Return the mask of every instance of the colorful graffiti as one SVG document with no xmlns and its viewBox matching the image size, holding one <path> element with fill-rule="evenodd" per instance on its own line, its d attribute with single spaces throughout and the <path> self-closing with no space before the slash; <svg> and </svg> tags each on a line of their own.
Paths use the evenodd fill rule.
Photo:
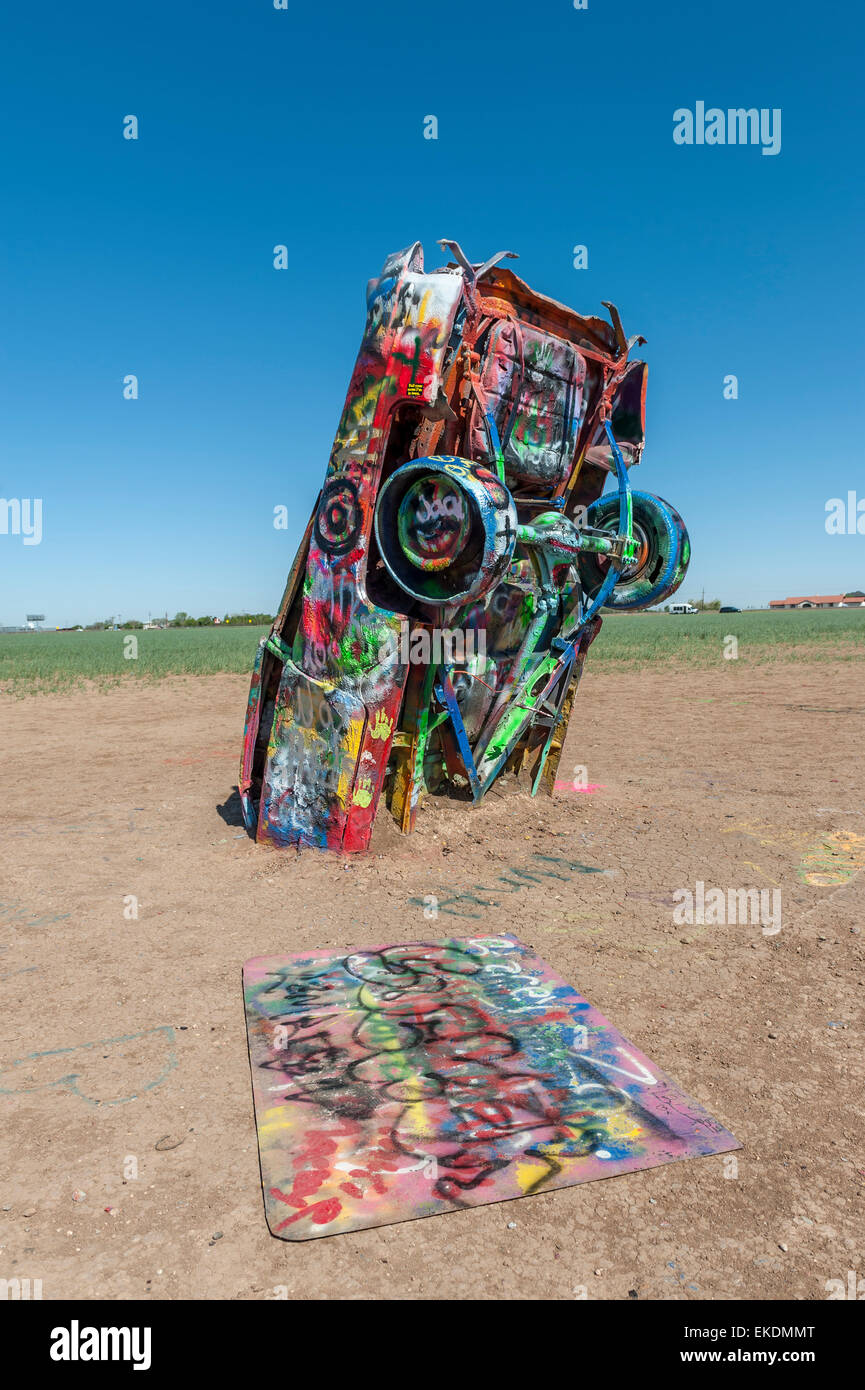
<svg viewBox="0 0 865 1390">
<path fill-rule="evenodd" d="M 266 1215 L 272 1234 L 285 1239 L 304 1240 L 512 1198 L 739 1147 L 734 1137 L 659 1071 L 594 1008 L 513 935 L 394 944 L 342 955 L 330 952 L 253 959 L 243 968 L 247 1021 Z"/>
<path fill-rule="evenodd" d="M 721 833 L 744 835 L 764 846 L 774 846 L 796 856 L 803 855 L 796 872 L 800 881 L 816 887 L 840 887 L 865 867 L 865 836 L 849 830 L 829 831 L 815 844 L 810 833 L 771 825 L 736 822 Z M 824 813 L 836 808 L 820 808 Z"/>
<path fill-rule="evenodd" d="M 510 251 L 473 266 L 456 242 L 442 242 L 455 259 L 447 266 L 426 272 L 420 243 L 391 256 L 368 290 L 366 326 L 322 488 L 290 573 L 276 620 L 255 661 L 248 705 L 239 786 L 247 829 L 274 846 L 311 845 L 351 852 L 367 848 L 381 797 L 403 832 L 412 830 L 424 794 L 444 786 L 479 801 L 503 771 L 530 774 L 532 792 L 552 790 L 581 672 L 605 608 L 642 608 L 658 603 L 682 582 L 691 549 L 679 514 L 659 498 L 631 489 L 627 470 L 642 457 L 647 365 L 628 356 L 640 338 L 626 339 L 616 307 L 607 303 L 611 321 L 582 316 L 536 292 L 501 264 Z M 462 639 L 443 659 L 411 656 L 441 644 L 411 642 L 413 634 L 432 639 L 444 629 Z M 601 496 L 611 475 L 617 489 Z"/>
<path fill-rule="evenodd" d="M 797 871 L 799 879 L 812 886 L 827 887 L 838 887 L 849 881 L 856 873 L 865 867 L 865 837 L 851 831 L 840 831 L 827 834 L 819 843 L 810 847 Z"/>
</svg>

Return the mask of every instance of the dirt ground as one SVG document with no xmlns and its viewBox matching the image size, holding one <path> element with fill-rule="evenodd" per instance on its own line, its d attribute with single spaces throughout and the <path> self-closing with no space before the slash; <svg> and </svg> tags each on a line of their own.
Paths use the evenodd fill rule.
<svg viewBox="0 0 865 1390">
<path fill-rule="evenodd" d="M 0 1277 L 42 1279 L 44 1298 L 389 1298 L 826 1299 L 826 1281 L 865 1275 L 865 1125 L 863 1119 L 865 780 L 865 663 L 719 664 L 718 671 L 593 672 L 590 657 L 558 776 L 567 783 L 578 764 L 601 790 L 533 800 L 506 778 L 479 808 L 431 797 L 412 837 L 402 838 L 383 810 L 370 855 L 345 861 L 260 848 L 243 832 L 233 786 L 248 682 L 234 675 L 126 686 L 113 692 L 0 700 L 4 755 L 0 784 Z M 252 955 L 513 930 L 742 1141 L 739 1154 L 687 1161 L 501 1204 L 299 1244 L 271 1238 L 263 1216 L 241 990 L 241 964 Z M 782 930 L 766 936 L 759 925 L 676 925 L 673 892 L 696 885 L 781 889 Z M 604 869 L 604 874 L 565 873 L 563 881 L 525 879 L 538 852 Z M 438 919 L 423 917 L 430 894 L 439 900 Z"/>
</svg>

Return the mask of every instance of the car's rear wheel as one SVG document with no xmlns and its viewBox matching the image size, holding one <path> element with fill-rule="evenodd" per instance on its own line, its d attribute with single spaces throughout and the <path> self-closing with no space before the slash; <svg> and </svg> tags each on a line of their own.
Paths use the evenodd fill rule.
<svg viewBox="0 0 865 1390">
<path fill-rule="evenodd" d="M 673 507 L 662 499 L 650 494 L 635 491 L 631 493 L 633 506 L 633 530 L 640 547 L 637 559 L 625 568 L 603 607 L 615 611 L 638 611 L 658 604 L 677 590 L 685 576 L 690 558 L 690 543 L 687 530 L 681 517 Z M 619 499 L 617 493 L 610 493 L 590 505 L 587 510 L 586 527 L 617 533 L 619 520 Z M 580 576 L 588 599 L 597 594 L 608 572 L 609 560 L 607 556 L 584 552 L 579 559 Z"/>
</svg>

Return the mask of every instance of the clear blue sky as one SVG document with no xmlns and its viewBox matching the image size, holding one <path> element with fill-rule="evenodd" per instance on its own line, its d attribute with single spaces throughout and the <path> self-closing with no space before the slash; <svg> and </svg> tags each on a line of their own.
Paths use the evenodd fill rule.
<svg viewBox="0 0 865 1390">
<path fill-rule="evenodd" d="M 476 0 L 445 6 L 336 0 L 277 12 L 269 0 L 70 4 L 49 0 L 7 17 L 2 56 L 3 296 L 0 496 L 44 499 L 42 544 L 0 533 L 0 624 L 42 611 L 50 625 L 163 612 L 273 611 L 323 473 L 363 326 L 365 285 L 389 252 L 421 238 L 430 264 L 441 264 L 437 237 L 456 237 L 475 261 L 505 247 L 521 253 L 514 268 L 534 286 L 589 314 L 614 299 L 629 333 L 643 332 L 650 365 L 647 448 L 636 481 L 676 505 L 690 528 L 695 556 L 684 591 L 743 605 L 793 593 L 865 588 L 865 537 L 825 534 L 826 499 L 865 488 L 862 441 L 863 349 L 862 6 L 855 4 L 736 0 L 711 8 L 685 0 L 591 0 L 585 12 L 568 0 Z M 756 147 L 675 146 L 673 110 L 706 106 L 782 108 L 782 153 L 768 158 Z M 273 530 L 273 507 L 289 505 L 292 529 Z M 288 244 L 292 269 L 273 269 L 274 244 Z M 126 114 L 140 118 L 138 142 L 121 138 Z M 574 244 L 589 246 L 589 270 L 572 268 Z M 140 399 L 123 400 L 122 378 L 138 375 Z M 722 399 L 725 374 L 738 376 L 739 400 Z M 426 114 L 439 117 L 438 141 L 422 138 Z"/>
</svg>

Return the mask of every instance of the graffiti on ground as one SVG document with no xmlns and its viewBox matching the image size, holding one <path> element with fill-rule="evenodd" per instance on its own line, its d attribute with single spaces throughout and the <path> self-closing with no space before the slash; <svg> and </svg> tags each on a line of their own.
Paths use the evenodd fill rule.
<svg viewBox="0 0 865 1390">
<path fill-rule="evenodd" d="M 477 883 L 456 893 L 450 888 L 443 888 L 420 897 L 409 897 L 408 905 L 423 907 L 427 920 L 433 920 L 440 914 L 465 918 L 480 918 L 484 913 L 470 910 L 474 907 L 495 908 L 501 905 L 494 896 L 480 897 L 481 894 L 491 895 L 516 892 L 529 887 L 542 885 L 545 878 L 568 882 L 573 875 L 600 874 L 608 877 L 612 871 L 591 866 L 558 856 L 534 852 L 530 858 L 530 866 L 509 866 L 506 871 L 492 879 L 492 887 Z"/>
<path fill-rule="evenodd" d="M 303 1240 L 509 1199 L 684 1159 L 739 1148 L 736 1139 L 662 1073 L 597 1011 L 514 935 L 501 935 L 389 945 L 343 955 L 332 951 L 253 959 L 243 968 L 247 1022 L 266 1215 L 271 1232 L 284 1239 Z"/>
<path fill-rule="evenodd" d="M 0 901 L 0 925 L 8 925 L 18 927 L 38 927 L 45 926 L 71 917 L 70 913 L 55 914 L 50 916 L 40 915 L 35 911 L 25 907 L 17 900 Z"/>
<path fill-rule="evenodd" d="M 757 825 L 747 822 L 739 822 L 724 829 L 723 834 L 742 834 L 764 846 L 773 846 L 802 857 L 796 872 L 800 881 L 817 887 L 838 887 L 849 881 L 855 873 L 865 867 L 865 836 L 852 831 L 842 830 L 827 832 L 816 844 L 812 840 L 812 832 L 803 832 L 765 824 Z M 833 808 L 820 808 L 825 811 Z"/>
<path fill-rule="evenodd" d="M 865 837 L 852 832 L 837 832 L 826 836 L 809 849 L 797 871 L 800 880 L 812 886 L 827 887 L 841 886 L 852 878 L 854 874 L 865 866 Z"/>
<path fill-rule="evenodd" d="M 0 1097 L 55 1089 L 70 1092 L 91 1106 L 106 1106 L 127 1103 L 160 1085 L 178 1064 L 173 1048 L 176 1033 L 171 1026 L 158 1026 L 146 1030 L 69 1047 L 31 1053 L 0 1068 Z"/>
</svg>

